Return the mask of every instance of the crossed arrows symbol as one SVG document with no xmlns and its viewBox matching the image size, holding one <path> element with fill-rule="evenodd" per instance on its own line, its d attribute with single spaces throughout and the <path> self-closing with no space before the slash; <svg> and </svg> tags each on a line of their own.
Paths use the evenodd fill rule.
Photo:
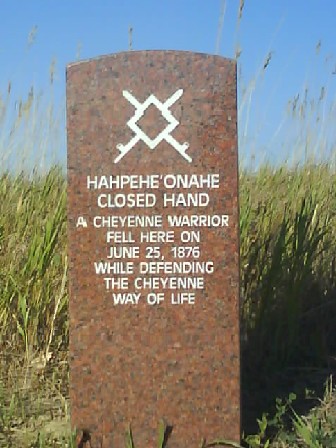
<svg viewBox="0 0 336 448">
<path fill-rule="evenodd" d="M 190 146 L 188 142 L 181 144 L 170 134 L 179 125 L 179 121 L 174 117 L 169 109 L 183 94 L 183 89 L 179 89 L 163 103 L 152 94 L 142 103 L 137 100 L 129 91 L 125 90 L 123 92 L 123 96 L 136 108 L 134 115 L 127 123 L 129 127 L 136 135 L 125 145 L 120 143 L 116 146 L 120 153 L 113 162 L 117 163 L 141 140 L 146 143 L 149 148 L 153 150 L 162 140 L 166 140 L 176 151 L 190 163 L 193 159 L 186 153 L 186 149 Z M 137 125 L 137 121 L 143 116 L 146 110 L 152 103 L 154 105 L 160 110 L 163 117 L 167 120 L 168 124 L 162 132 L 158 134 L 156 138 L 152 139 Z"/>
</svg>

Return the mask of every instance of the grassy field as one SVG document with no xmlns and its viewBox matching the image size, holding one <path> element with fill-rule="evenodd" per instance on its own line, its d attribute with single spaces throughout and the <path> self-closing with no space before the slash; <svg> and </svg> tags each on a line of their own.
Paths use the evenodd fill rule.
<svg viewBox="0 0 336 448">
<path fill-rule="evenodd" d="M 331 375 L 336 368 L 336 173 L 326 164 L 306 164 L 292 168 L 285 165 L 276 168 L 264 165 L 255 172 L 244 171 L 240 173 L 241 238 L 241 284 L 243 424 L 247 446 L 302 447 L 336 447 L 336 397 Z M 44 176 L 33 176 L 2 174 L 0 178 L 0 338 L 1 349 L 0 370 L 0 447 L 28 447 L 71 446 L 69 430 L 68 374 L 67 353 L 69 331 L 67 309 L 66 180 L 60 168 L 54 167 Z"/>
</svg>

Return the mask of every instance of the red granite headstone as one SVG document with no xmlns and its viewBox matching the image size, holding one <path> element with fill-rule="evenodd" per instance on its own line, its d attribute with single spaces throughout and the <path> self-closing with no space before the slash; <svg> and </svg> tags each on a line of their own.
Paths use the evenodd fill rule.
<svg viewBox="0 0 336 448">
<path fill-rule="evenodd" d="M 124 448 L 126 428 L 131 425 L 136 448 L 157 448 L 157 429 L 161 419 L 172 429 L 166 448 L 198 448 L 202 440 L 225 438 L 238 442 L 240 438 L 239 257 L 236 80 L 236 62 L 219 56 L 175 51 L 141 51 L 115 54 L 69 65 L 67 69 L 68 195 L 68 226 L 70 273 L 70 390 L 72 425 L 83 432 L 93 448 Z"/>
</svg>

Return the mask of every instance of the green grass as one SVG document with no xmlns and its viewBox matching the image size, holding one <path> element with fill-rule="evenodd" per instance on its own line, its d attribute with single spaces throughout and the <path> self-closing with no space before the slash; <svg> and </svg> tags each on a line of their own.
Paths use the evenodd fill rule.
<svg viewBox="0 0 336 448">
<path fill-rule="evenodd" d="M 336 268 L 335 264 L 336 240 L 336 175 L 327 165 L 306 165 L 292 169 L 282 167 L 275 169 L 264 167 L 255 175 L 241 173 L 241 273 L 243 293 L 242 316 L 245 336 L 249 341 L 248 348 L 254 355 L 248 362 L 257 364 L 258 368 L 277 369 L 283 365 L 294 363 L 319 363 L 336 353 L 336 341 L 333 337 L 335 326 L 330 317 L 335 310 Z"/>
<path fill-rule="evenodd" d="M 53 169 L 46 176 L 29 180 L 23 175 L 13 178 L 7 173 L 0 178 L 0 194 L 1 208 L 0 223 L 1 259 L 0 276 L 1 288 L 0 307 L 1 319 L 0 342 L 3 346 L 7 344 L 15 350 L 23 350 L 28 363 L 36 356 L 50 357 L 50 346 L 58 349 L 67 345 L 68 336 L 67 323 L 67 294 L 66 290 L 67 264 L 65 237 L 65 206 L 66 202 L 65 183 L 57 169 Z"/>
</svg>

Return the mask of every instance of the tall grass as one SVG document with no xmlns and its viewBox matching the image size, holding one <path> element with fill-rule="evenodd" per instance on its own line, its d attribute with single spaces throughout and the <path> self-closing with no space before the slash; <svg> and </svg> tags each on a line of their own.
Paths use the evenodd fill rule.
<svg viewBox="0 0 336 448">
<path fill-rule="evenodd" d="M 67 260 L 65 238 L 65 181 L 55 167 L 45 176 L 28 180 L 24 174 L 14 177 L 7 173 L 0 178 L 0 196 L 1 210 L 0 219 L 1 259 L 0 270 L 1 291 L 0 302 L 1 312 L 0 345 L 23 350 L 28 361 L 34 354 L 43 352 L 48 359 L 51 344 L 65 348 L 67 343 L 67 297 L 66 288 Z"/>
<path fill-rule="evenodd" d="M 67 268 L 65 212 L 66 199 L 64 174 L 55 166 L 44 177 L 37 174 L 32 178 L 26 174 L 15 175 L 7 173 L 0 177 L 0 373 L 0 446 L 31 446 L 23 443 L 23 439 L 29 441 L 36 438 L 36 428 L 43 427 L 52 420 L 56 426 L 58 419 L 67 415 L 67 407 L 68 367 L 65 361 L 68 342 L 67 289 Z"/>
<path fill-rule="evenodd" d="M 306 164 L 296 169 L 263 167 L 255 174 L 242 171 L 240 184 L 241 196 L 241 273 L 243 301 L 242 306 L 242 318 L 245 337 L 248 341 L 248 351 L 245 355 L 249 365 L 255 365 L 259 368 L 278 369 L 282 366 L 327 363 L 336 352 L 335 323 L 332 317 L 336 310 L 336 174 L 327 164 L 313 165 Z"/>
</svg>

